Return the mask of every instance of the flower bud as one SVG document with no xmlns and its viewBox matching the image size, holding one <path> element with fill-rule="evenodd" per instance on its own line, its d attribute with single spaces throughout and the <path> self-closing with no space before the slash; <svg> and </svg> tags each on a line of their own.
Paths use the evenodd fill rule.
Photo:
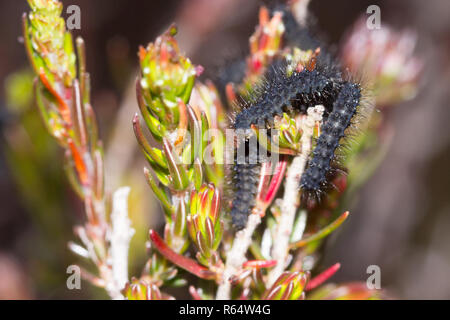
<svg viewBox="0 0 450 320">
<path fill-rule="evenodd" d="M 351 71 L 357 74 L 361 74 L 370 81 L 378 107 L 389 105 L 413 98 L 417 91 L 419 77 L 423 68 L 423 64 L 421 60 L 414 55 L 416 44 L 416 35 L 409 30 L 401 31 L 396 31 L 385 25 L 377 30 L 368 30 L 364 19 L 360 19 L 355 26 L 345 42 L 342 53 L 342 61 Z"/>
<path fill-rule="evenodd" d="M 141 79 L 140 83 L 144 97 L 146 103 L 162 124 L 170 126 L 177 126 L 180 115 L 179 113 L 177 98 L 181 99 L 186 104 L 189 100 L 194 83 L 197 70 L 188 58 L 181 54 L 177 42 L 173 36 L 176 34 L 176 26 L 171 27 L 153 43 L 148 44 L 147 48 L 140 47 L 139 56 L 141 68 Z"/>
</svg>

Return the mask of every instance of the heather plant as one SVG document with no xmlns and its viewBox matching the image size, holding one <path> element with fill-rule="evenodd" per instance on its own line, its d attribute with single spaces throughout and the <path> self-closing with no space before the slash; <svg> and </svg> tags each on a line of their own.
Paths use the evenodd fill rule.
<svg viewBox="0 0 450 320">
<path fill-rule="evenodd" d="M 83 39 L 77 38 L 75 44 L 61 17 L 62 4 L 55 0 L 28 0 L 31 11 L 23 17 L 24 43 L 35 74 L 34 89 L 36 105 L 49 132 L 64 150 L 67 176 L 74 190 L 83 202 L 85 215 L 83 225 L 73 228 L 78 241 L 69 243 L 71 251 L 89 260 L 96 270 L 88 273 L 88 265 L 82 269 L 84 279 L 97 286 L 104 287 L 112 299 L 174 299 L 165 289 L 176 286 L 189 291 L 193 299 L 258 299 L 281 300 L 316 299 L 360 299 L 383 298 L 383 291 L 369 289 L 364 282 L 325 284 L 341 267 L 338 262 L 323 269 L 318 263 L 325 239 L 351 216 L 347 210 L 359 188 L 370 176 L 388 150 L 392 129 L 383 117 L 383 111 L 394 104 L 414 96 L 421 64 L 413 55 L 414 41 L 409 33 L 398 33 L 385 26 L 375 35 L 359 21 L 343 47 L 341 59 L 345 67 L 356 73 L 365 74 L 370 81 L 362 81 L 368 92 L 374 93 L 349 142 L 339 172 L 333 176 L 330 189 L 322 201 L 302 195 L 299 180 L 316 145 L 324 115 L 324 107 L 320 105 L 309 108 L 305 114 L 285 113 L 273 121 L 273 133 L 270 138 L 257 126 L 251 128 L 261 146 L 279 157 L 278 161 L 263 163 L 256 173 L 257 187 L 253 207 L 244 228 L 240 231 L 232 227 L 229 216 L 233 187 L 229 185 L 230 151 L 235 149 L 234 141 L 227 136 L 232 110 L 241 100 L 258 94 L 260 83 L 277 59 L 288 61 L 288 72 L 314 68 L 322 49 L 308 50 L 289 45 L 283 41 L 285 33 L 290 31 L 283 21 L 283 10 L 271 12 L 263 6 L 259 13 L 259 23 L 250 39 L 250 49 L 242 79 L 239 83 L 225 83 L 223 97 L 214 82 L 200 77 L 204 69 L 184 55 L 176 40 L 177 28 L 174 24 L 153 42 L 138 50 L 139 75 L 136 81 L 137 113 L 130 116 L 137 143 L 149 165 L 142 172 L 164 215 L 164 227 L 161 232 L 152 228 L 149 232 L 148 260 L 140 276 L 130 278 L 128 272 L 128 250 L 133 231 L 128 217 L 127 198 L 129 188 L 119 188 L 111 197 L 104 183 L 103 146 L 98 134 L 94 110 L 90 103 L 90 88 Z M 307 1 L 293 1 L 288 9 L 301 27 L 305 20 Z M 403 62 L 393 69 L 390 61 L 394 58 Z M 395 46 L 400 40 L 410 45 Z M 371 113 L 374 108 L 382 109 L 380 113 Z"/>
</svg>

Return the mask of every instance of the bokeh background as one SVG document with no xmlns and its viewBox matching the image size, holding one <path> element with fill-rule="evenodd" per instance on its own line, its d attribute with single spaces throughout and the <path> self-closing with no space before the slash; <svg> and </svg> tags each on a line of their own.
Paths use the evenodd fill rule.
<svg viewBox="0 0 450 320">
<path fill-rule="evenodd" d="M 351 217 L 327 244 L 324 265 L 340 261 L 343 267 L 333 279 L 337 282 L 367 279 L 366 267 L 373 264 L 380 266 L 382 287 L 389 290 L 391 297 L 410 299 L 450 299 L 450 143 L 450 20 L 450 2 L 446 0 L 383 0 L 312 0 L 311 8 L 325 37 L 337 47 L 356 19 L 372 4 L 380 5 L 382 22 L 400 29 L 409 28 L 418 33 L 418 52 L 425 64 L 419 93 L 416 98 L 391 110 L 387 118 L 395 128 L 394 142 L 385 160 L 362 190 L 351 210 Z M 75 30 L 74 34 L 83 36 L 87 44 L 87 64 L 92 77 L 92 98 L 106 149 L 107 184 L 110 189 L 127 184 L 132 186 L 130 211 L 137 233 L 132 241 L 130 274 L 138 274 L 145 260 L 145 240 L 149 226 L 160 223 L 160 212 L 142 175 L 143 157 L 139 156 L 130 121 L 137 108 L 134 96 L 133 83 L 137 66 L 137 47 L 151 41 L 173 21 L 178 23 L 180 45 L 194 63 L 203 65 L 209 74 L 214 74 L 232 57 L 246 52 L 249 38 L 257 21 L 258 7 L 264 2 L 253 0 L 158 0 L 146 1 L 114 0 L 69 0 L 63 1 L 65 8 L 73 3 L 81 7 L 81 30 Z M 67 249 L 66 243 L 73 238 L 72 227 L 80 221 L 82 207 L 66 182 L 63 170 L 61 153 L 53 139 L 47 134 L 32 103 L 31 73 L 21 39 L 21 14 L 28 10 L 26 1 L 4 0 L 0 2 L 0 277 L 0 298 L 76 299 L 81 298 L 107 298 L 103 292 L 83 282 L 81 290 L 68 290 L 66 286 L 66 267 L 78 261 Z"/>
</svg>

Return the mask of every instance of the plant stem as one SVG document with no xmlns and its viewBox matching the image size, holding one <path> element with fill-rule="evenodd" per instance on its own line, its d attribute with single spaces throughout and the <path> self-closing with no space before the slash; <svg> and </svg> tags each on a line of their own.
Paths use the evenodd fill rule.
<svg viewBox="0 0 450 320">
<path fill-rule="evenodd" d="M 323 105 L 319 105 L 314 107 L 310 107 L 307 111 L 308 115 L 301 125 L 302 129 L 302 136 L 301 138 L 302 150 L 300 154 L 294 158 L 287 172 L 284 195 L 281 207 L 281 213 L 275 233 L 273 243 L 272 254 L 272 258 L 277 261 L 277 265 L 270 272 L 268 278 L 268 287 L 272 286 L 276 279 L 281 275 L 285 268 L 289 249 L 289 240 L 291 235 L 297 209 L 299 205 L 299 188 L 300 180 L 306 166 L 311 150 L 311 141 L 313 136 L 315 124 L 322 120 L 322 116 L 324 109 Z"/>
<path fill-rule="evenodd" d="M 236 236 L 233 242 L 233 245 L 227 256 L 225 267 L 222 276 L 222 281 L 218 288 L 216 298 L 218 300 L 229 300 L 231 297 L 231 284 L 229 280 L 231 276 L 235 275 L 242 267 L 242 264 L 247 260 L 245 255 L 252 242 L 252 236 L 255 230 L 262 220 L 259 214 L 251 214 L 248 219 L 246 227 L 242 230 L 236 233 Z"/>
<path fill-rule="evenodd" d="M 124 299 L 120 291 L 128 281 L 128 253 L 130 241 L 135 231 L 131 226 L 131 222 L 128 216 L 128 196 L 130 191 L 130 187 L 122 187 L 115 191 L 113 197 L 113 206 L 111 216 L 110 253 L 111 257 L 112 273 L 111 281 L 106 284 L 106 288 L 113 299 Z"/>
</svg>

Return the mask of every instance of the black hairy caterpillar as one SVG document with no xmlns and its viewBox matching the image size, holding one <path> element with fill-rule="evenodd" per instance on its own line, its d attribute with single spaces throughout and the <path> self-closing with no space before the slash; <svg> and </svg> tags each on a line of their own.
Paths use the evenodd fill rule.
<svg viewBox="0 0 450 320">
<path fill-rule="evenodd" d="M 324 105 L 327 113 L 332 110 L 333 103 L 333 99 L 336 95 L 340 87 L 340 83 L 335 78 L 331 78 L 316 69 L 309 71 L 307 68 L 300 72 L 294 71 L 289 77 L 286 73 L 286 67 L 270 72 L 266 76 L 266 80 L 260 86 L 257 91 L 263 92 L 240 112 L 235 116 L 234 129 L 250 129 L 252 124 L 265 123 L 272 120 L 276 115 L 281 116 L 283 112 L 295 110 L 302 113 L 306 113 L 307 108 L 320 104 Z"/>
<path fill-rule="evenodd" d="M 308 108 L 319 104 L 325 106 L 324 119 L 316 146 L 308 163 L 307 168 L 301 178 L 300 187 L 305 191 L 320 194 L 321 190 L 327 183 L 327 176 L 329 172 L 341 139 L 345 136 L 344 132 L 350 126 L 361 99 L 361 88 L 359 84 L 344 80 L 341 73 L 339 64 L 335 61 L 330 53 L 304 28 L 299 27 L 290 13 L 284 10 L 289 32 L 287 34 L 288 42 L 300 45 L 302 49 L 315 49 L 320 48 L 320 54 L 313 68 L 305 67 L 300 72 L 296 70 L 289 74 L 286 62 L 275 61 L 266 73 L 264 78 L 253 93 L 254 98 L 248 97 L 240 103 L 241 111 L 236 115 L 233 125 L 234 129 L 248 130 L 254 125 L 262 127 L 272 123 L 275 116 L 280 116 L 285 112 L 295 112 L 305 114 Z M 260 170 L 259 162 L 234 163 L 233 174 L 233 182 L 235 186 L 235 191 L 231 211 L 232 223 L 236 229 L 242 229 L 245 225 L 249 214 L 254 205 Z M 246 160 L 252 159 L 248 156 Z"/>
<path fill-rule="evenodd" d="M 231 210 L 232 224 L 237 229 L 242 229 L 246 225 L 249 210 L 255 205 L 256 187 L 260 173 L 260 164 L 245 163 L 243 164 L 235 164 L 233 168 L 233 183 L 236 187 L 235 197 L 233 201 Z M 249 162 L 247 158 L 245 162 Z"/>
<path fill-rule="evenodd" d="M 331 163 L 335 155 L 335 151 L 339 146 L 339 142 L 344 136 L 344 132 L 350 125 L 353 117 L 360 102 L 361 96 L 361 89 L 358 84 L 345 82 L 342 87 L 334 103 L 332 111 L 321 127 L 321 134 L 319 137 L 311 159 L 308 164 L 308 169 L 302 174 L 300 187 L 308 191 L 318 192 L 322 186 L 326 185 L 326 174 L 331 170 Z"/>
</svg>

